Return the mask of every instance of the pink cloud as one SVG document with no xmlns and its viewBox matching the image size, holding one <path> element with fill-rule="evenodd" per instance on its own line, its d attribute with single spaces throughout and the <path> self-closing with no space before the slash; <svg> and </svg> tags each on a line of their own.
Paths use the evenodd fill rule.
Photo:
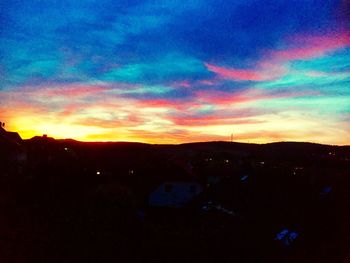
<svg viewBox="0 0 350 263">
<path fill-rule="evenodd" d="M 58 114 L 60 118 L 61 117 L 67 117 L 72 115 L 76 113 L 77 111 L 81 106 L 82 105 L 68 105 L 64 107 L 63 111 Z"/>
<path fill-rule="evenodd" d="M 278 78 L 283 75 L 288 71 L 285 66 L 267 61 L 263 60 L 258 62 L 256 67 L 252 69 L 242 69 L 222 67 L 207 63 L 205 65 L 209 71 L 216 73 L 219 76 L 224 79 L 227 79 L 239 81 L 261 81 L 272 80 Z"/>
<path fill-rule="evenodd" d="M 135 101 L 135 102 L 138 107 L 157 108 L 163 108 L 180 110 L 184 110 L 190 107 L 194 107 L 202 105 L 193 100 L 189 101 L 176 99 L 177 100 L 171 99 L 144 99 L 146 100 L 141 100 Z"/>
<path fill-rule="evenodd" d="M 217 105 L 221 105 L 237 103 L 241 103 L 252 102 L 260 100 L 280 98 L 288 98 L 304 96 L 318 95 L 321 94 L 317 91 L 295 91 L 275 93 L 267 93 L 261 90 L 253 90 L 252 89 L 233 93 L 214 91 L 198 91 L 196 94 L 197 99 L 203 103 L 207 103 Z"/>
<path fill-rule="evenodd" d="M 218 105 L 235 103 L 239 103 L 246 102 L 252 100 L 254 100 L 254 98 L 248 97 L 248 91 L 235 92 L 234 94 L 226 92 L 218 91 L 198 91 L 194 94 L 196 95 L 197 99 L 204 103 L 208 103 Z"/>
<path fill-rule="evenodd" d="M 263 76 L 254 70 L 247 69 L 243 69 L 229 68 L 216 66 L 212 64 L 206 63 L 205 64 L 205 65 L 209 71 L 213 72 L 217 74 L 221 77 L 225 79 L 243 80 L 260 81 L 265 79 L 264 76 Z"/>
<path fill-rule="evenodd" d="M 208 86 L 212 86 L 217 84 L 218 83 L 212 80 L 202 80 L 197 83 Z"/>
<path fill-rule="evenodd" d="M 192 86 L 191 85 L 189 81 L 187 80 L 182 80 L 184 81 L 179 81 L 171 83 L 171 86 L 176 87 L 184 87 L 188 88 Z"/>
<path fill-rule="evenodd" d="M 224 67 L 205 62 L 204 64 L 208 70 L 216 74 L 222 79 L 226 79 L 240 81 L 264 81 L 276 79 L 284 75 L 288 72 L 285 62 L 296 60 L 309 59 L 326 55 L 326 54 L 342 48 L 350 47 L 350 34 L 347 30 L 339 32 L 335 32 L 331 34 L 319 35 L 305 35 L 301 34 L 292 36 L 286 39 L 286 48 L 279 50 L 269 50 L 265 51 L 261 59 L 256 62 L 256 66 L 253 68 L 245 69 L 241 69 L 234 67 Z"/>
<path fill-rule="evenodd" d="M 72 97 L 90 95 L 98 93 L 103 92 L 110 89 L 110 88 L 105 86 L 91 85 L 70 85 L 66 86 L 49 88 L 43 87 L 45 88 L 38 89 L 34 92 L 44 95 L 49 96 L 68 96 L 66 97 L 74 96 Z"/>
<path fill-rule="evenodd" d="M 8 91 L 2 94 L 3 96 L 7 96 L 9 100 L 16 101 L 27 101 L 33 99 L 42 99 L 60 97 L 65 97 L 69 99 L 73 97 L 82 97 L 101 94 L 111 89 L 111 87 L 104 85 L 82 84 L 56 85 L 57 84 L 42 84 L 44 85 L 30 86 L 23 86 L 18 88 L 14 90 Z"/>
<path fill-rule="evenodd" d="M 308 59 L 322 56 L 330 52 L 343 48 L 350 46 L 350 36 L 349 32 L 345 31 L 326 35 L 319 36 L 297 35 L 289 38 L 287 42 L 292 47 L 281 50 L 276 50 L 268 52 L 268 56 L 274 60 L 281 61 L 286 61 L 304 59 Z"/>
</svg>

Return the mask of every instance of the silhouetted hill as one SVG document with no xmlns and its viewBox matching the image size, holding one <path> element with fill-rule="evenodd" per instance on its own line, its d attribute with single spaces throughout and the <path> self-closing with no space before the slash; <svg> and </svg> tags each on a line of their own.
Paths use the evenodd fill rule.
<svg viewBox="0 0 350 263">
<path fill-rule="evenodd" d="M 0 160 L 3 166 L 0 172 L 0 208 L 2 212 L 0 218 L 0 262 L 159 262 L 181 262 L 190 255 L 193 262 L 273 262 L 344 263 L 343 259 L 348 252 L 350 232 L 349 224 L 350 186 L 350 147 L 298 142 L 283 142 L 264 144 L 253 144 L 221 141 L 178 144 L 151 144 L 128 142 L 82 142 L 71 139 L 58 140 L 45 136 L 38 136 L 18 144 L 10 144 L 6 147 L 0 142 Z M 185 198 L 199 189 L 203 191 L 191 199 Z M 177 208 L 155 204 L 177 204 Z M 187 199 L 189 203 L 177 203 Z M 158 200 L 154 204 L 150 200 Z"/>
<path fill-rule="evenodd" d="M 308 159 L 317 156 L 331 154 L 335 153 L 340 155 L 345 156 L 350 154 L 350 146 L 339 146 L 302 142 L 279 142 L 263 144 L 257 144 L 233 142 L 216 141 L 210 142 L 201 142 L 178 144 L 152 144 L 133 142 L 83 142 L 70 139 L 64 139 L 56 140 L 49 137 L 45 138 L 37 136 L 29 140 L 25 140 L 26 144 L 30 145 L 34 143 L 49 142 L 53 145 L 77 147 L 81 150 L 103 152 L 112 154 L 121 151 L 127 152 L 134 151 L 143 150 L 160 152 L 165 155 L 180 154 L 190 155 L 197 154 L 215 154 L 224 152 L 239 155 L 247 155 L 260 156 L 266 158 L 289 159 L 287 158 Z"/>
</svg>

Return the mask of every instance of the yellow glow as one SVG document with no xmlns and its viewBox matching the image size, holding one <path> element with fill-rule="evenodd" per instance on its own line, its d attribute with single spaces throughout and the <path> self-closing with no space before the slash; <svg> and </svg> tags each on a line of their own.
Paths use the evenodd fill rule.
<svg viewBox="0 0 350 263">
<path fill-rule="evenodd" d="M 215 125 L 209 122 L 196 125 L 186 122 L 186 125 L 176 125 L 170 117 L 174 114 L 187 116 L 185 112 L 180 112 L 176 109 L 170 109 L 160 106 L 139 107 L 136 101 L 114 98 L 106 98 L 104 103 L 89 105 L 62 105 L 56 109 L 49 111 L 43 103 L 38 106 L 24 104 L 14 101 L 12 109 L 0 106 L 1 121 L 6 122 L 6 129 L 19 132 L 22 138 L 27 139 L 39 135 L 46 134 L 57 139 L 68 138 L 84 141 L 134 141 L 150 143 L 178 143 L 219 140 L 230 141 L 230 135 L 233 134 L 233 140 L 239 142 L 262 143 L 281 141 L 304 141 L 344 145 L 349 144 L 350 140 L 349 125 L 337 119 L 330 123 L 328 118 L 319 118 L 318 113 L 306 112 L 298 109 L 282 110 L 274 114 L 260 114 L 239 118 L 239 114 L 235 118 L 239 121 L 235 124 Z M 245 110 L 253 109 L 257 112 L 264 112 L 265 103 L 261 105 L 251 102 L 243 104 L 215 105 L 215 110 L 233 113 L 237 112 L 245 114 Z M 198 105 L 191 110 L 210 109 L 207 105 L 203 106 Z M 46 101 L 43 99 L 34 97 L 38 100 Z M 25 95 L 30 98 L 30 94 Z"/>
<path fill-rule="evenodd" d="M 177 143 L 201 141 L 222 140 L 230 141 L 230 136 L 233 132 L 233 141 L 256 143 L 265 143 L 275 141 L 300 141 L 321 142 L 326 141 L 332 144 L 347 144 L 350 140 L 350 136 L 347 132 L 335 127 L 328 126 L 327 130 L 321 129 L 327 124 L 327 120 L 315 120 L 314 118 L 302 116 L 294 112 L 286 113 L 278 115 L 265 115 L 254 118 L 262 123 L 227 125 L 197 126 L 187 126 L 175 127 L 170 121 L 163 118 L 151 115 L 144 115 L 145 123 L 134 127 L 125 127 L 121 126 L 104 128 L 99 126 L 79 125 L 72 123 L 63 123 L 51 116 L 41 116 L 37 115 L 31 116 L 13 117 L 6 127 L 9 130 L 18 131 L 23 139 L 27 139 L 37 135 L 47 134 L 47 135 L 58 139 L 67 138 L 72 138 L 84 141 L 135 141 L 151 143 Z M 172 133 L 173 129 L 183 131 L 178 133 Z"/>
</svg>

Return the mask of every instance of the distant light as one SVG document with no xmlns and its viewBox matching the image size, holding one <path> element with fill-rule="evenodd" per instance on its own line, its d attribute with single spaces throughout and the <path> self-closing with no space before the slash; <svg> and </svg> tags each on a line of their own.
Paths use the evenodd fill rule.
<svg viewBox="0 0 350 263">
<path fill-rule="evenodd" d="M 248 175 L 246 175 L 240 178 L 242 179 L 239 180 L 243 181 L 246 181 L 248 179 Z"/>
<path fill-rule="evenodd" d="M 66 151 L 68 151 L 68 148 L 66 147 L 63 149 Z"/>
<path fill-rule="evenodd" d="M 99 175 L 101 174 L 100 171 L 97 171 L 96 174 Z"/>
<path fill-rule="evenodd" d="M 227 159 L 224 161 L 227 163 L 229 163 L 229 160 Z"/>
</svg>

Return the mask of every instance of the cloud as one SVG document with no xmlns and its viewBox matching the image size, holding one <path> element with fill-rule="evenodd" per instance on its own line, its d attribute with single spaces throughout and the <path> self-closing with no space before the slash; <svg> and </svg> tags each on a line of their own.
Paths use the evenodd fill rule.
<svg viewBox="0 0 350 263">
<path fill-rule="evenodd" d="M 245 125 L 261 123 L 264 122 L 260 120 L 248 119 L 241 116 L 237 117 L 231 117 L 227 116 L 225 117 L 218 115 L 213 115 L 211 116 L 181 116 L 171 117 L 170 119 L 175 125 L 180 126 L 187 126 L 185 127 L 194 126 L 201 127 L 210 126 L 221 125 L 219 126 L 228 125 Z"/>
<path fill-rule="evenodd" d="M 207 63 L 205 63 L 205 65 L 209 71 L 211 71 L 226 79 L 241 80 L 245 80 L 260 81 L 264 79 L 264 77 L 259 74 L 259 73 L 252 70 L 242 69 L 236 69 L 232 68 L 228 69 L 229 68 L 215 66 L 211 64 Z"/>
<path fill-rule="evenodd" d="M 146 63 L 137 63 L 124 65 L 113 69 L 103 74 L 100 78 L 101 80 L 113 82 L 113 81 L 133 83 L 162 83 L 172 81 L 182 81 L 183 79 L 190 80 L 196 80 L 210 76 L 201 62 L 201 61 L 195 58 L 174 53 L 172 53 L 162 55 L 162 57 Z"/>
<path fill-rule="evenodd" d="M 73 97 L 77 97 L 90 96 L 96 94 L 100 94 L 111 89 L 110 87 L 105 86 L 101 85 L 83 84 L 75 84 L 71 85 L 62 85 L 61 87 L 55 86 L 57 87 L 50 87 L 39 89 L 36 86 L 35 91 L 35 93 L 40 96 L 54 96 Z"/>
<path fill-rule="evenodd" d="M 285 68 L 281 65 L 277 67 L 273 64 L 264 62 L 265 63 L 261 63 L 261 69 L 245 69 L 229 68 L 217 66 L 208 63 L 204 63 L 208 70 L 215 73 L 222 78 L 234 80 L 239 81 L 265 81 L 274 79 L 279 77 L 286 73 Z"/>
<path fill-rule="evenodd" d="M 185 129 L 177 128 L 168 130 L 167 132 L 160 132 L 147 130 L 135 129 L 129 130 L 134 141 L 142 141 L 146 140 L 151 143 L 159 144 L 164 143 L 172 143 L 176 144 L 180 142 L 181 143 L 195 142 L 206 141 L 224 141 L 229 139 L 228 136 L 225 136 L 203 132 L 194 133 Z"/>
<path fill-rule="evenodd" d="M 291 46 L 280 50 L 273 50 L 268 52 L 267 56 L 273 60 L 282 61 L 303 60 L 307 60 L 312 58 L 321 57 L 328 53 L 333 52 L 338 49 L 342 49 L 350 46 L 350 31 L 344 31 L 342 32 L 335 32 L 330 34 L 322 35 L 296 35 L 288 38 L 287 46 Z"/>
<path fill-rule="evenodd" d="M 319 95 L 319 92 L 310 90 L 308 91 L 297 91 L 291 90 L 283 91 L 277 90 L 273 91 L 265 91 L 261 89 L 248 89 L 243 91 L 233 92 L 229 92 L 207 91 L 200 91 L 196 92 L 197 100 L 203 103 L 207 103 L 215 105 L 222 105 L 237 104 L 252 103 L 263 100 L 269 100 L 283 98 L 289 98 L 309 96 Z"/>
<path fill-rule="evenodd" d="M 287 74 L 289 70 L 286 63 L 297 60 L 308 60 L 320 57 L 340 49 L 350 47 L 350 32 L 346 31 L 323 35 L 316 35 L 310 36 L 301 34 L 288 37 L 287 41 L 284 48 L 278 49 L 268 50 L 264 52 L 262 57 L 255 63 L 257 65 L 252 68 L 241 69 L 233 67 L 224 67 L 205 62 L 204 64 L 208 70 L 216 74 L 221 78 L 237 81 L 268 81 L 277 79 Z"/>
<path fill-rule="evenodd" d="M 145 120 L 141 117 L 132 113 L 132 114 L 121 117 L 123 118 L 105 119 L 94 117 L 86 118 L 82 117 L 73 122 L 78 125 L 87 126 L 92 126 L 104 128 L 108 129 L 131 127 L 133 127 L 144 124 Z"/>
</svg>

